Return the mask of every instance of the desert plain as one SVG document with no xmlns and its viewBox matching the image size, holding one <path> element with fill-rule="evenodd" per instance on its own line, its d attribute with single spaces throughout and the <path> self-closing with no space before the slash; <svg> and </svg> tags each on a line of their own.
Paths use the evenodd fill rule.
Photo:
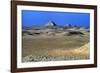
<svg viewBox="0 0 100 73">
<path fill-rule="evenodd" d="M 31 27 L 33 28 L 31 28 L 23 29 L 22 34 L 22 62 L 39 62 L 44 61 L 42 62 L 47 61 L 57 61 L 78 60 L 84 60 L 89 59 L 90 54 L 89 51 L 90 50 L 89 43 L 90 32 L 89 29 L 81 27 L 73 26 L 59 27 L 53 24 L 55 23 L 51 22 L 50 22 L 46 25 L 48 26 L 36 28 Z"/>
</svg>

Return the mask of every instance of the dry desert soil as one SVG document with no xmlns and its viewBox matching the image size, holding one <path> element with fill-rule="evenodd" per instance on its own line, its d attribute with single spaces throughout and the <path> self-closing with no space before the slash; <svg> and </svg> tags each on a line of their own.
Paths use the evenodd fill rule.
<svg viewBox="0 0 100 73">
<path fill-rule="evenodd" d="M 51 29 L 47 32 L 51 32 L 53 33 L 49 33 L 49 34 L 45 32 L 45 35 L 44 33 L 40 34 L 39 33 L 37 34 L 36 32 L 36 35 L 32 34 L 28 33 L 30 34 L 24 34 L 22 37 L 22 62 L 32 62 L 47 61 L 55 61 L 70 60 L 78 60 L 89 59 L 89 32 L 85 31 L 85 29 L 80 30 L 79 28 L 79 31 L 83 34 L 78 33 L 80 34 L 74 33 L 76 34 L 71 33 L 69 33 L 73 35 L 69 35 L 68 31 L 69 32 L 67 29 L 68 32 L 67 33 L 61 32 L 57 33 L 59 32 L 50 31 L 53 29 Z M 30 32 L 34 31 L 35 30 L 30 29 L 32 30 L 26 30 Z M 47 30 L 46 28 L 44 31 L 43 29 L 43 32 Z"/>
</svg>

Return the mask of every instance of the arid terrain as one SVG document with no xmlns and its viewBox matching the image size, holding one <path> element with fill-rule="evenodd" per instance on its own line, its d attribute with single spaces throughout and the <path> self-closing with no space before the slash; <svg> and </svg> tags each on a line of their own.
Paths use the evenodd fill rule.
<svg viewBox="0 0 100 73">
<path fill-rule="evenodd" d="M 51 22 L 47 24 L 47 26 L 40 28 L 23 29 L 22 34 L 22 62 L 31 62 L 48 61 L 54 61 L 71 60 L 78 60 L 89 59 L 89 32 L 90 34 L 89 29 L 87 29 L 80 27 L 80 28 L 75 26 L 73 27 L 69 26 L 63 27 L 58 27 L 52 22 Z"/>
</svg>

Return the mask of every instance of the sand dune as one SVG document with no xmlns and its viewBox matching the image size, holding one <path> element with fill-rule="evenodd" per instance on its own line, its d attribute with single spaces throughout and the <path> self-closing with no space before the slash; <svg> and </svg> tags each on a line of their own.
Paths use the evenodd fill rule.
<svg viewBox="0 0 100 73">
<path fill-rule="evenodd" d="M 89 44 L 90 43 L 86 44 L 83 46 L 79 48 L 67 50 L 66 49 L 62 50 L 63 49 L 58 49 L 50 50 L 48 53 L 48 55 L 53 56 L 63 56 L 72 57 L 76 57 L 77 55 L 77 57 L 81 56 L 83 58 L 87 58 L 89 55 Z"/>
<path fill-rule="evenodd" d="M 65 60 L 74 60 L 85 59 L 89 59 L 89 43 L 88 43 L 83 46 L 79 48 L 77 48 L 73 50 L 72 49 L 70 50 L 64 49 L 66 50 L 62 49 L 53 49 L 48 51 L 46 55 L 47 56 L 41 56 L 43 55 L 39 56 L 29 55 L 23 58 L 23 62 L 28 62 L 37 61 L 35 62 L 40 61 L 52 61 Z"/>
</svg>

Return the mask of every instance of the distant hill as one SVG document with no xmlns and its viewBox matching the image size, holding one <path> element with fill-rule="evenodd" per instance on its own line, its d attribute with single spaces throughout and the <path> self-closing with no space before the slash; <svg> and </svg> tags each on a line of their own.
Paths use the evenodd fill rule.
<svg viewBox="0 0 100 73">
<path fill-rule="evenodd" d="M 62 25 L 57 24 L 53 21 L 49 21 L 48 23 L 42 26 L 36 25 L 36 24 L 33 26 L 22 26 L 22 29 L 39 29 L 44 28 L 42 29 L 47 28 L 53 28 L 51 29 L 56 28 L 62 28 L 66 29 L 70 28 L 74 28 L 81 29 L 79 28 L 91 29 L 88 27 L 84 27 L 72 24 L 66 24 L 62 26 Z"/>
</svg>

